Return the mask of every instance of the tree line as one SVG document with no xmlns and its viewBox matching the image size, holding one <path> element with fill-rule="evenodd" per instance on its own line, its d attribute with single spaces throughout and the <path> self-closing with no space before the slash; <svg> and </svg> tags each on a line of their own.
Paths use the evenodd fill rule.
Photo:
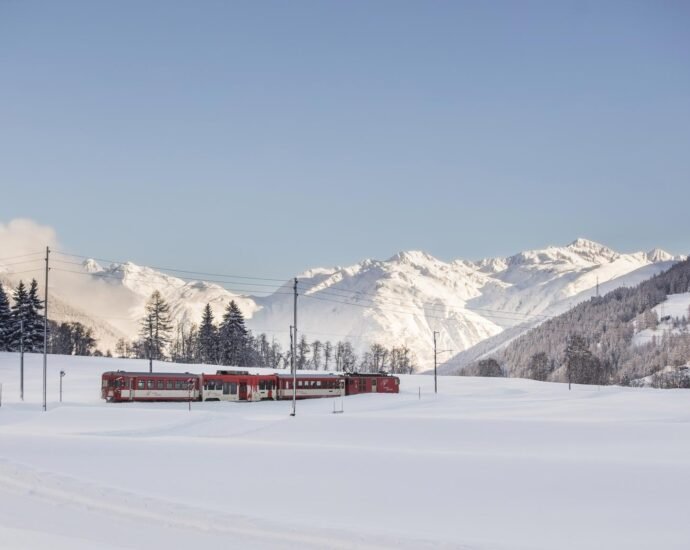
<svg viewBox="0 0 690 550">
<path fill-rule="evenodd" d="M 44 301 L 40 299 L 37 280 L 32 279 L 28 288 L 21 279 L 10 297 L 0 282 L 0 351 L 18 352 L 22 350 L 29 353 L 44 352 L 44 319 L 43 315 Z M 48 353 L 75 355 L 90 355 L 98 353 L 95 349 L 96 342 L 91 329 L 78 322 L 64 322 L 60 323 L 48 320 Z"/>
<path fill-rule="evenodd" d="M 234 300 L 229 302 L 221 318 L 217 321 L 209 304 L 205 305 L 199 324 L 183 322 L 173 323 L 170 307 L 158 291 L 154 291 L 145 307 L 145 314 L 140 323 L 139 338 L 132 342 L 120 338 L 115 349 L 116 356 L 123 358 L 151 358 L 157 360 L 169 360 L 180 363 L 198 363 L 224 366 L 265 367 L 279 369 L 290 368 L 292 360 L 292 349 L 284 350 L 279 342 L 263 333 L 255 335 L 247 328 L 243 314 Z M 349 341 L 336 342 L 317 340 L 310 341 L 303 334 L 296 345 L 295 364 L 297 369 L 372 372 L 412 373 L 416 368 L 416 361 L 412 352 L 405 346 L 388 348 L 379 344 L 374 344 L 359 357 Z"/>
</svg>

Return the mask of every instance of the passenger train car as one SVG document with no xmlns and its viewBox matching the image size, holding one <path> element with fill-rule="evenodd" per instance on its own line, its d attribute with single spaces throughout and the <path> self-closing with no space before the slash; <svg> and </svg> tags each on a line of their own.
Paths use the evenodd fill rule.
<svg viewBox="0 0 690 550">
<path fill-rule="evenodd" d="M 288 400 L 293 398 L 293 376 L 288 374 L 251 374 L 247 371 L 231 370 L 219 370 L 214 374 L 170 373 L 157 373 L 114 371 L 102 373 L 102 398 L 109 402 L 148 401 L 243 401 Z M 365 393 L 399 393 L 399 378 L 388 374 L 366 374 L 344 373 L 333 374 L 301 373 L 296 376 L 296 399 L 332 397 Z"/>
</svg>

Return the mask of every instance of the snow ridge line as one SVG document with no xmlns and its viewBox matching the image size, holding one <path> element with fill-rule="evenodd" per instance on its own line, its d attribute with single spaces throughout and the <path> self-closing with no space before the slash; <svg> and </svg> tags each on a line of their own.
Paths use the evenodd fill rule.
<svg viewBox="0 0 690 550">
<path fill-rule="evenodd" d="M 392 537 L 371 536 L 309 526 L 308 531 L 299 531 L 288 525 L 270 524 L 263 520 L 258 524 L 246 517 L 232 515 L 99 485 L 69 476 L 41 471 L 0 458 L 0 488 L 26 494 L 52 502 L 77 507 L 84 507 L 95 512 L 157 523 L 178 528 L 243 536 L 262 541 L 286 544 L 297 547 L 380 550 L 384 549 L 417 548 L 458 548 L 458 546 L 431 541 L 400 539 Z"/>
</svg>

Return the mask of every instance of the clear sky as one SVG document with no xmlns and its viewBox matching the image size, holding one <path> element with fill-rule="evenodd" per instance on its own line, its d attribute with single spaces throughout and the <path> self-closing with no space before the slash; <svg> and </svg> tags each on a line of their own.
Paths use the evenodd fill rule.
<svg viewBox="0 0 690 550">
<path fill-rule="evenodd" d="M 63 243 L 76 253 L 198 270 L 286 277 L 312 266 L 354 263 L 367 257 L 386 258 L 400 250 L 421 249 L 443 259 L 496 256 L 586 237 L 624 251 L 662 247 L 676 253 L 690 253 L 690 2 L 561 2 L 245 1 L 53 1 L 0 0 L 0 222 L 23 216 L 54 227 Z"/>
</svg>

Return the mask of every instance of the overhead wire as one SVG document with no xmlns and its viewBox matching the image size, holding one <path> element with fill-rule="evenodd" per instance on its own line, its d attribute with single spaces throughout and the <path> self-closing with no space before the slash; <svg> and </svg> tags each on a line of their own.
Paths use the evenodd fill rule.
<svg viewBox="0 0 690 550">
<path fill-rule="evenodd" d="M 303 298 L 368 309 L 375 307 L 381 310 L 399 314 L 418 314 L 420 310 L 397 300 L 360 290 L 354 291 L 354 295 L 333 288 L 316 290 L 312 288 L 301 294 Z M 215 279 L 206 279 L 202 281 L 215 283 L 227 290 L 233 292 L 244 293 L 248 292 L 261 293 L 260 289 L 245 287 L 261 287 L 274 290 L 263 291 L 271 294 L 293 295 L 292 291 L 282 290 L 288 280 L 284 279 L 221 274 L 156 266 L 145 266 L 152 269 L 206 276 L 220 277 L 224 279 L 244 279 L 248 281 L 271 281 L 284 283 L 279 285 Z M 559 316 L 558 315 L 536 314 L 486 308 L 466 308 L 462 309 L 452 308 L 444 304 L 426 304 L 422 306 L 426 318 L 458 322 L 457 317 L 438 315 L 430 315 L 427 311 L 440 309 L 447 312 L 462 314 L 468 311 L 488 313 L 487 318 L 521 323 L 545 321 Z M 58 268 L 52 268 L 58 271 L 102 278 L 123 279 L 115 274 L 81 272 Z M 90 259 L 117 264 L 123 264 L 127 262 L 87 256 L 59 251 L 53 253 L 68 257 Z M 53 259 L 57 263 L 82 266 L 84 262 L 75 262 Z M 197 281 L 199 277 L 187 277 L 180 275 L 172 275 L 184 281 Z M 127 280 L 147 282 L 151 279 L 128 276 Z M 318 292 L 319 296 L 309 293 L 309 291 Z M 363 296 L 373 296 L 375 300 Z M 387 305 L 392 304 L 395 310 Z M 638 337 L 647 337 L 645 334 Z M 241 287 L 228 285 L 241 285 Z"/>
<path fill-rule="evenodd" d="M 18 258 L 22 258 L 37 255 L 42 255 L 46 252 L 32 252 L 34 253 L 30 253 L 12 256 L 8 257 L 0 258 L 0 262 L 3 262 L 9 260 L 13 260 Z"/>
<path fill-rule="evenodd" d="M 97 277 L 100 279 L 110 279 L 123 280 L 123 277 L 113 274 L 95 273 L 83 272 L 60 268 L 51 268 L 51 271 L 69 273 L 82 276 Z M 214 282 L 225 289 L 233 292 L 242 293 L 252 292 L 259 293 L 263 291 L 253 288 L 245 288 L 248 286 L 254 286 L 260 283 L 240 283 L 246 287 L 244 288 L 225 286 L 233 284 L 232 282 L 222 281 L 205 280 L 204 282 Z M 292 295 L 292 292 L 280 291 L 280 287 L 273 285 L 260 285 L 263 286 L 268 286 L 275 289 L 271 294 L 279 294 Z M 138 282 L 151 282 L 149 278 L 127 276 L 126 280 Z M 177 278 L 190 281 L 199 281 L 197 279 L 182 277 Z"/>
<path fill-rule="evenodd" d="M 286 283 L 288 279 L 282 278 L 257 277 L 231 274 L 222 274 L 203 272 L 166 267 L 151 265 L 147 265 L 146 267 L 163 271 L 176 272 L 206 276 L 228 278 L 255 280 L 259 280 Z M 80 258 L 87 260 L 93 260 L 111 263 L 112 264 L 125 264 L 130 262 L 79 255 L 58 251 L 54 251 L 55 254 L 59 254 L 63 256 L 68 256 Z"/>
</svg>

